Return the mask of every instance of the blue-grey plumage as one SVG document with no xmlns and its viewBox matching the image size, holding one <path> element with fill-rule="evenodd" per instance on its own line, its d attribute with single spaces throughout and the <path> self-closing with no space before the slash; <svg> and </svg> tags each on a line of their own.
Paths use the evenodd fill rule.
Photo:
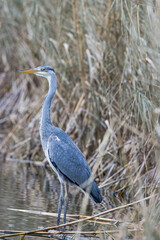
<svg viewBox="0 0 160 240">
<path fill-rule="evenodd" d="M 61 185 L 61 192 L 59 206 L 57 224 L 59 224 L 62 206 L 63 196 L 63 189 L 65 189 L 64 217 L 63 222 L 64 224 L 66 219 L 67 199 L 67 191 L 66 182 L 72 185 L 76 185 L 86 192 L 90 193 L 90 197 L 97 203 L 100 203 L 102 200 L 101 193 L 97 185 L 93 179 L 92 180 L 91 171 L 87 162 L 83 154 L 68 135 L 62 130 L 54 126 L 51 121 L 50 114 L 51 102 L 54 95 L 56 91 L 57 85 L 55 72 L 50 66 L 44 65 L 37 68 L 31 69 L 22 70 L 19 72 L 33 73 L 39 76 L 47 78 L 49 83 L 49 90 L 45 98 L 43 103 L 40 124 L 40 134 L 42 145 L 45 155 L 48 160 L 51 167 L 57 174 L 59 178 Z"/>
</svg>

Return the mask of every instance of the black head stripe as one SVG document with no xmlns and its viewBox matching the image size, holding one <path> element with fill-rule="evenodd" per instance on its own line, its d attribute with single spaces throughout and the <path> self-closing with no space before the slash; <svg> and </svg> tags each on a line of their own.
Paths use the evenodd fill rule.
<svg viewBox="0 0 160 240">
<path fill-rule="evenodd" d="M 40 67 L 46 69 L 44 70 L 53 71 L 55 73 L 54 69 L 51 67 L 47 65 L 43 65 Z"/>
<path fill-rule="evenodd" d="M 49 67 L 47 69 L 54 72 L 55 74 L 55 70 L 53 68 Z"/>
</svg>

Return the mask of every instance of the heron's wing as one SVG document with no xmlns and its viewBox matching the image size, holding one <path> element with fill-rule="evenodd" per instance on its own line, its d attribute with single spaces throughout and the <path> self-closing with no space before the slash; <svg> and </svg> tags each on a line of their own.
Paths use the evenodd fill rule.
<svg viewBox="0 0 160 240">
<path fill-rule="evenodd" d="M 65 176 L 68 180 L 74 183 L 79 186 L 83 183 L 88 180 L 91 175 L 91 171 L 90 170 L 87 162 L 84 156 L 78 148 L 68 136 L 68 141 L 64 141 L 64 140 L 59 138 L 56 136 L 51 136 L 48 141 L 48 151 L 49 159 L 58 172 Z"/>
</svg>

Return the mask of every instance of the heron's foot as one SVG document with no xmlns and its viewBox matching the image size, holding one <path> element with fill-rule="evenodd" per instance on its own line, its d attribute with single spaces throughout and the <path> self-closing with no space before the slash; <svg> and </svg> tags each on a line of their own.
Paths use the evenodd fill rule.
<svg viewBox="0 0 160 240">
<path fill-rule="evenodd" d="M 42 226 L 44 227 L 41 226 L 37 228 L 39 229 L 43 230 L 41 229 L 46 229 L 47 232 L 52 233 L 56 233 L 64 231 L 68 231 L 67 230 L 69 231 L 70 230 L 64 227 L 61 227 L 54 229 L 47 230 L 47 228 L 50 228 L 50 226 Z"/>
<path fill-rule="evenodd" d="M 68 226 L 64 227 L 63 226 L 58 228 L 57 227 L 56 231 L 73 231 L 73 229 L 69 228 L 66 227 Z"/>
<path fill-rule="evenodd" d="M 57 230 L 53 229 L 54 230 L 50 229 L 52 230 L 48 230 L 48 233 L 54 233 L 54 234 L 59 232 L 58 228 Z"/>
</svg>

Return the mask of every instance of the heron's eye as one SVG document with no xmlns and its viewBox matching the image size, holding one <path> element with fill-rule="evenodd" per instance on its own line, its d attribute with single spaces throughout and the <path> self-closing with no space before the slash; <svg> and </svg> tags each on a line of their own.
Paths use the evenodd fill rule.
<svg viewBox="0 0 160 240">
<path fill-rule="evenodd" d="M 41 71 L 45 71 L 45 68 L 42 68 Z"/>
</svg>

